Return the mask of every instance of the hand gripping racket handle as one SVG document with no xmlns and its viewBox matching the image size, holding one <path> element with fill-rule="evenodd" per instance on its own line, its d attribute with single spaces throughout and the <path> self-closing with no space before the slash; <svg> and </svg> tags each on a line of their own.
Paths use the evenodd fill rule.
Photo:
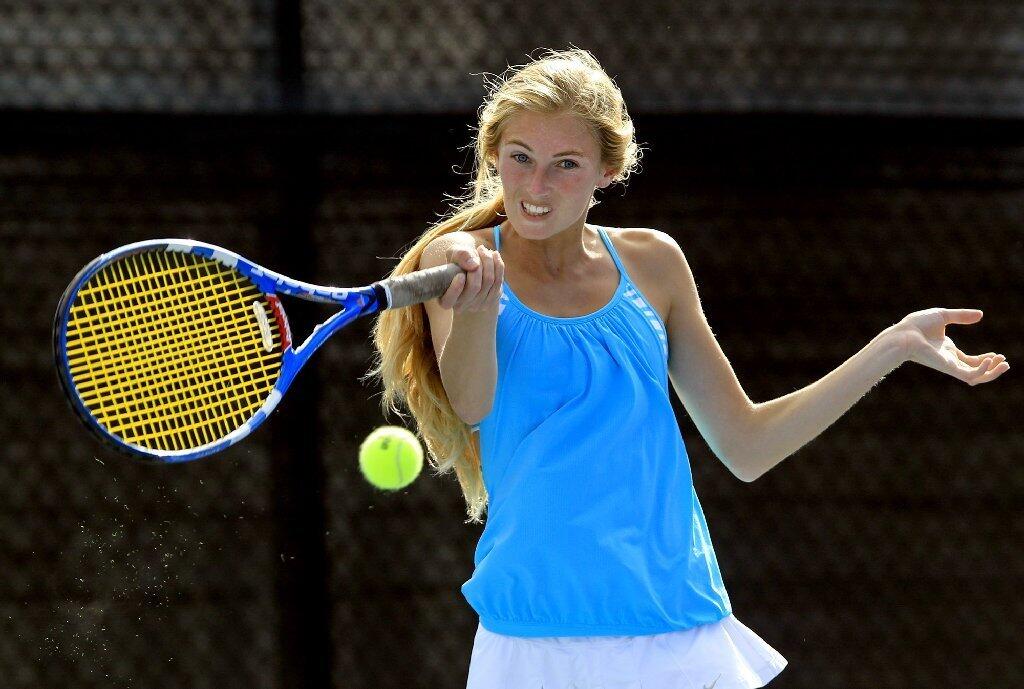
<svg viewBox="0 0 1024 689">
<path fill-rule="evenodd" d="M 387 308 L 399 308 L 420 303 L 443 295 L 447 290 L 456 276 L 464 271 L 456 264 L 446 264 L 387 279 L 373 284 L 382 287 L 387 297 Z"/>
</svg>

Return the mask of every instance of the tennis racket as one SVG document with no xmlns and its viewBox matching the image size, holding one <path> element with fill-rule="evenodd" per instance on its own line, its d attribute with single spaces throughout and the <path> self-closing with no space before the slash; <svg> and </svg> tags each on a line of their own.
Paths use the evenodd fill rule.
<svg viewBox="0 0 1024 689">
<path fill-rule="evenodd" d="M 213 245 L 182 239 L 161 239 L 128 244 L 97 257 L 81 270 L 64 292 L 55 315 L 54 336 L 55 359 L 63 389 L 78 416 L 103 442 L 132 456 L 167 463 L 194 460 L 228 448 L 253 432 L 276 407 L 301 368 L 329 337 L 355 319 L 389 308 L 400 308 L 441 296 L 461 269 L 452 263 L 354 288 L 325 287 L 294 280 L 249 261 L 235 253 Z M 278 293 L 341 306 L 340 310 L 318 325 L 303 343 L 296 347 Z"/>
</svg>

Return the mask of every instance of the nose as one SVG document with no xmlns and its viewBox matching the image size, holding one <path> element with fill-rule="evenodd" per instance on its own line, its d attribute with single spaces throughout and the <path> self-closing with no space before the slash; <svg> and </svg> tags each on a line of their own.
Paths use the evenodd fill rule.
<svg viewBox="0 0 1024 689">
<path fill-rule="evenodd" d="M 534 198 L 543 196 L 548 186 L 548 175 L 549 171 L 542 166 L 538 166 L 531 175 L 529 181 L 528 190 Z"/>
</svg>

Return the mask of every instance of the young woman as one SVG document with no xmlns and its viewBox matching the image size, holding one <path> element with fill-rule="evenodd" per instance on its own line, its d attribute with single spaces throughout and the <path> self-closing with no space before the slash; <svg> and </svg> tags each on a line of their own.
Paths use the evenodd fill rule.
<svg viewBox="0 0 1024 689">
<path fill-rule="evenodd" d="M 479 114 L 474 189 L 449 216 L 424 233 L 398 264 L 393 275 L 454 261 L 466 271 L 442 297 L 421 307 L 384 312 L 373 329 L 385 410 L 398 412 L 399 401 L 412 411 L 437 473 L 456 470 L 471 521 L 487 521 L 474 555 L 475 571 L 461 590 L 480 620 L 471 657 L 467 689 L 562 689 L 573 687 L 668 689 L 745 689 L 764 686 L 786 666 L 787 660 L 733 616 L 670 401 L 669 381 L 714 453 L 741 480 L 752 481 L 821 432 L 892 369 L 911 359 L 974 383 L 991 381 L 1009 367 L 999 356 L 965 356 L 942 334 L 945 324 L 976 322 L 979 311 L 932 309 L 909 315 L 820 382 L 778 400 L 756 405 L 748 399 L 707 324 L 685 256 L 671 236 L 655 230 L 606 228 L 585 222 L 596 190 L 626 180 L 641 155 L 621 93 L 590 53 L 553 50 L 495 82 Z"/>
</svg>

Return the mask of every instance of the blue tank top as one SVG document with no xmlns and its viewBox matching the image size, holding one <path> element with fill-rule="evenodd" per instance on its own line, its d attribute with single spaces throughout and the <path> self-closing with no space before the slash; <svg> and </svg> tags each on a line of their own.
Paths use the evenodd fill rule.
<svg viewBox="0 0 1024 689">
<path fill-rule="evenodd" d="M 474 573 L 460 588 L 486 630 L 516 636 L 644 635 L 680 630 L 717 621 L 731 613 L 731 603 L 723 582 L 705 518 L 693 486 L 688 457 L 668 394 L 667 335 L 659 315 L 630 279 L 604 227 L 596 227 L 620 274 L 618 286 L 609 303 L 592 313 L 576 317 L 553 317 L 528 309 L 505 283 L 500 300 L 496 335 L 497 387 L 491 412 L 478 424 L 483 476 L 489 499 L 486 522 L 474 554 Z M 500 251 L 500 225 L 494 228 L 494 244 Z"/>
</svg>

